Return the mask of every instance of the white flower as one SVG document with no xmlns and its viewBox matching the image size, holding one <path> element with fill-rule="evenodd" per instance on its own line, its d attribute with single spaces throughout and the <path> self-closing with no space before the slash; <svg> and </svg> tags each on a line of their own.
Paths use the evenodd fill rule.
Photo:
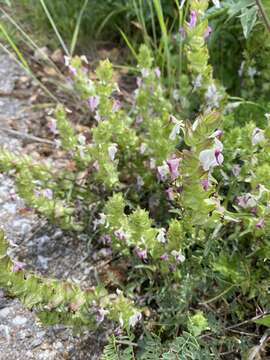
<svg viewBox="0 0 270 360">
<path fill-rule="evenodd" d="M 201 151 L 199 155 L 199 159 L 204 170 L 208 171 L 214 168 L 214 167 L 219 166 L 223 163 L 224 159 L 223 155 L 222 154 L 223 146 L 221 142 L 216 138 L 214 139 L 215 143 L 214 148 Z"/>
<path fill-rule="evenodd" d="M 170 169 L 167 163 L 165 162 L 163 162 L 163 165 L 157 167 L 158 175 L 158 179 L 161 181 L 165 181 L 167 177 L 170 173 Z"/>
<path fill-rule="evenodd" d="M 103 322 L 106 315 L 109 314 L 109 311 L 102 308 L 101 307 L 98 311 L 96 318 L 98 324 L 99 324 Z"/>
<path fill-rule="evenodd" d="M 53 191 L 51 189 L 47 188 L 47 189 L 42 190 L 41 195 L 46 198 L 49 199 L 53 199 Z"/>
<path fill-rule="evenodd" d="M 83 56 L 80 56 L 80 59 L 87 64 L 89 64 L 88 60 L 85 55 L 81 55 Z"/>
<path fill-rule="evenodd" d="M 236 202 L 237 200 L 237 205 L 245 209 L 250 208 L 252 208 L 256 206 L 257 204 L 257 202 L 253 195 L 249 193 L 247 193 L 243 195 L 237 197 Z"/>
<path fill-rule="evenodd" d="M 156 167 L 156 160 L 154 158 L 150 158 L 150 162 L 149 165 L 150 169 L 155 169 Z"/>
<path fill-rule="evenodd" d="M 192 125 L 192 130 L 195 131 L 200 122 L 200 118 L 197 118 Z"/>
<path fill-rule="evenodd" d="M 57 127 L 57 123 L 56 119 L 50 118 L 50 123 L 49 121 L 48 127 L 51 132 L 51 133 L 56 134 L 58 133 Z"/>
<path fill-rule="evenodd" d="M 115 143 L 113 143 L 113 144 L 109 146 L 108 151 L 109 157 L 112 162 L 115 158 L 115 156 L 118 150 L 118 145 Z"/>
<path fill-rule="evenodd" d="M 140 189 L 144 184 L 144 182 L 141 176 L 139 174 L 137 177 L 137 185 Z"/>
<path fill-rule="evenodd" d="M 171 253 L 171 254 L 175 259 L 178 263 L 183 263 L 185 260 L 185 256 L 181 253 L 183 252 L 179 251 L 173 250 Z"/>
<path fill-rule="evenodd" d="M 129 234 L 128 234 L 121 228 L 120 228 L 114 232 L 114 234 L 118 239 L 122 241 L 123 240 L 127 240 L 129 238 Z"/>
<path fill-rule="evenodd" d="M 184 5 L 186 0 L 182 0 L 180 4 L 180 9 L 182 9 Z"/>
<path fill-rule="evenodd" d="M 213 82 L 208 88 L 205 94 L 205 98 L 207 102 L 208 106 L 213 107 L 219 107 L 219 102 L 222 97 L 218 92 L 218 91 L 215 84 Z"/>
<path fill-rule="evenodd" d="M 173 98 L 175 101 L 179 101 L 180 99 L 180 94 L 178 89 L 174 89 L 173 92 Z"/>
<path fill-rule="evenodd" d="M 242 76 L 244 72 L 245 62 L 246 61 L 242 61 L 241 65 L 238 71 L 238 75 L 241 76 Z"/>
<path fill-rule="evenodd" d="M 100 102 L 100 100 L 99 96 L 90 96 L 88 100 L 88 104 L 91 112 L 94 112 L 97 108 Z"/>
<path fill-rule="evenodd" d="M 255 67 L 249 67 L 248 70 L 248 74 L 252 79 L 257 73 L 257 71 Z"/>
<path fill-rule="evenodd" d="M 148 69 L 144 68 L 141 70 L 141 73 L 144 78 L 148 77 L 150 73 Z"/>
<path fill-rule="evenodd" d="M 96 228 L 100 225 L 104 225 L 106 224 L 106 220 L 107 218 L 105 214 L 104 213 L 100 213 L 99 216 L 100 218 L 99 219 L 95 219 L 93 223 L 94 227 L 94 230 L 96 230 Z"/>
<path fill-rule="evenodd" d="M 175 140 L 176 140 L 177 135 L 179 135 L 181 128 L 181 123 L 180 125 L 179 123 L 175 125 L 172 130 L 169 136 L 169 139 L 174 141 Z"/>
<path fill-rule="evenodd" d="M 140 146 L 140 150 L 139 148 L 140 154 L 144 154 L 147 148 L 147 145 L 144 143 L 143 142 Z"/>
<path fill-rule="evenodd" d="M 86 138 L 83 134 L 79 134 L 78 139 L 78 140 L 81 145 L 85 145 L 86 143 Z"/>
<path fill-rule="evenodd" d="M 201 87 L 202 83 L 202 75 L 200 74 L 194 79 L 196 80 L 193 80 L 192 84 L 195 90 L 196 89 L 197 89 Z"/>
<path fill-rule="evenodd" d="M 62 145 L 61 140 L 59 139 L 55 139 L 54 142 L 56 149 L 59 149 Z"/>
<path fill-rule="evenodd" d="M 175 125 L 170 134 L 169 137 L 170 140 L 175 140 L 177 136 L 178 134 L 179 136 L 180 130 L 184 130 L 184 126 L 183 122 L 178 120 L 175 116 L 171 115 L 170 116 L 170 121 Z"/>
<path fill-rule="evenodd" d="M 162 243 L 166 243 L 166 230 L 165 228 L 161 228 L 160 227 L 159 232 L 156 238 L 158 242 Z"/>
<path fill-rule="evenodd" d="M 129 318 L 129 324 L 132 328 L 133 327 L 142 319 L 142 314 L 138 312 L 139 313 L 136 313 L 132 316 Z"/>
<path fill-rule="evenodd" d="M 258 128 L 255 128 L 252 133 L 252 145 L 254 145 L 254 146 L 264 141 L 265 141 L 264 131 Z"/>
<path fill-rule="evenodd" d="M 221 7 L 220 2 L 219 0 L 213 0 L 213 3 L 215 7 L 220 8 Z"/>
<path fill-rule="evenodd" d="M 64 63 L 67 68 L 70 64 L 70 62 L 71 58 L 67 56 L 64 56 Z"/>
</svg>

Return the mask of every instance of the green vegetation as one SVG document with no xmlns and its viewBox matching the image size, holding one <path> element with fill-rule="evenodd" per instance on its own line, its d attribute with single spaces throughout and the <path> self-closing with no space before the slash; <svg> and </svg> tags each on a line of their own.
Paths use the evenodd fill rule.
<svg viewBox="0 0 270 360">
<path fill-rule="evenodd" d="M 101 243 L 116 255 L 115 266 L 119 266 L 119 258 L 129 270 L 124 281 L 115 282 L 116 292 L 102 284 L 89 294 L 71 284 L 72 292 L 62 283 L 41 279 L 14 268 L 6 254 L 5 241 L 1 239 L 0 266 L 4 276 L 1 284 L 38 313 L 54 301 L 55 287 L 60 288 L 61 295 L 52 311 L 53 322 L 64 322 L 78 327 L 102 325 L 104 316 L 117 323 L 124 332 L 109 338 L 102 360 L 163 359 L 230 359 L 234 356 L 249 360 L 257 359 L 254 354 L 266 355 L 270 348 L 266 341 L 269 327 L 270 243 L 269 239 L 270 221 L 270 137 L 269 70 L 270 39 L 268 28 L 268 11 L 264 1 L 222 1 L 194 0 L 172 3 L 173 12 L 157 0 L 149 1 L 149 18 L 144 14 L 142 1 L 128 3 L 129 9 L 125 14 L 136 14 L 144 44 L 139 47 L 131 31 L 123 27 L 123 15 L 101 16 L 108 32 L 112 25 L 120 28 L 136 59 L 137 88 L 132 96 L 132 101 L 123 97 L 115 80 L 113 66 L 109 60 L 101 61 L 94 74 L 90 71 L 83 56 L 65 56 L 71 91 L 86 117 L 91 115 L 89 130 L 82 134 L 76 130 L 64 105 L 57 103 L 50 127 L 65 158 L 72 162 L 72 168 L 62 169 L 36 162 L 29 157 L 19 159 L 5 149 L 0 150 L 0 170 L 4 172 L 14 171 L 18 193 L 29 206 L 66 230 L 83 231 L 96 240 L 96 248 Z M 71 25 L 77 29 L 69 40 L 61 36 L 63 23 L 55 29 L 56 37 L 69 55 L 75 50 L 79 27 L 85 35 L 83 15 Z M 52 9 L 41 0 L 49 21 Z M 52 323 L 51 317 L 40 316 L 46 325 Z M 108 3 L 108 15 L 114 11 L 113 5 Z M 70 315 L 71 303 L 76 305 Z M 88 3 L 82 13 L 87 14 Z M 55 2 L 54 12 L 60 3 Z"/>
</svg>

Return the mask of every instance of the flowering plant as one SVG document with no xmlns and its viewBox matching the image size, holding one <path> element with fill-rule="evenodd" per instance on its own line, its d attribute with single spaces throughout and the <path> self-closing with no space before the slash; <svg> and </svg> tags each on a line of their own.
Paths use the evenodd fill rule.
<svg viewBox="0 0 270 360">
<path fill-rule="evenodd" d="M 167 98 L 160 80 L 160 70 L 154 67 L 151 52 L 143 44 L 138 57 L 138 86 L 131 104 L 123 100 L 121 92 L 113 80 L 113 69 L 109 61 L 101 62 L 96 71 L 96 80 L 92 79 L 82 58 L 66 59 L 73 86 L 81 100 L 82 106 L 88 107 L 93 124 L 87 133 L 79 134 L 68 118 L 68 111 L 62 104 L 56 107 L 55 120 L 50 127 L 57 135 L 56 144 L 64 150 L 70 159 L 60 170 L 44 162 L 38 164 L 28 157 L 20 159 L 3 148 L 0 153 L 0 168 L 4 171 L 15 170 L 18 192 L 31 207 L 66 229 L 93 231 L 100 242 L 124 260 L 126 267 L 134 270 L 127 273 L 124 283 L 117 284 L 117 295 L 110 295 L 104 287 L 89 294 L 74 288 L 68 298 L 62 284 L 52 282 L 38 286 L 34 277 L 23 278 L 23 270 L 17 264 L 15 274 L 3 251 L 0 259 L 5 276 L 1 284 L 20 296 L 32 292 L 40 295 L 31 306 L 47 303 L 51 295 L 43 299 L 44 289 L 60 287 L 62 296 L 57 301 L 56 310 L 64 302 L 68 307 L 62 309 L 63 317 L 56 317 L 56 321 L 63 321 L 70 306 L 75 301 L 75 315 L 68 318 L 68 323 L 85 324 L 85 314 L 99 314 L 97 322 L 102 323 L 105 316 L 116 321 L 126 329 L 143 323 L 143 318 L 148 317 L 144 325 L 145 332 L 165 333 L 164 338 L 186 331 L 198 340 L 202 332 L 210 331 L 217 344 L 227 323 L 227 318 L 210 307 L 210 314 L 205 311 L 210 303 L 221 305 L 222 299 L 233 307 L 233 319 L 243 320 L 247 312 L 254 315 L 257 306 L 265 312 L 269 311 L 267 301 L 269 281 L 269 242 L 266 234 L 269 226 L 269 142 L 270 132 L 268 123 L 262 128 L 251 122 L 242 127 L 234 126 L 234 115 L 227 106 L 228 98 L 224 88 L 214 79 L 206 41 L 210 31 L 206 14 L 208 0 L 190 0 L 190 18 L 184 25 L 187 73 L 194 96 L 198 99 L 198 105 L 189 120 L 184 119 L 181 112 L 175 111 Z M 237 341 L 232 336 L 229 344 L 221 344 L 226 348 L 237 348 Z M 89 221 L 93 203 L 96 209 L 94 222 Z M 16 292 L 16 286 L 26 282 L 26 287 Z M 243 311 L 243 303 L 248 305 L 248 311 Z M 30 287 L 31 281 L 35 281 L 35 288 Z M 113 299 L 111 306 L 108 299 Z"/>
</svg>

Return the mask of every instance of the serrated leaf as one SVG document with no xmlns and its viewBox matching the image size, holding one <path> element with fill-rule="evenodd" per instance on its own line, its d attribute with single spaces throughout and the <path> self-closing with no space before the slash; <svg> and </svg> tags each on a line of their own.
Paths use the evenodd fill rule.
<svg viewBox="0 0 270 360">
<path fill-rule="evenodd" d="M 247 39 L 249 36 L 256 23 L 257 19 L 258 10 L 257 6 L 252 6 L 254 7 L 242 9 L 241 14 L 241 22 L 245 38 Z"/>
<path fill-rule="evenodd" d="M 228 12 L 229 16 L 228 20 L 229 20 L 235 16 L 241 11 L 252 5 L 254 5 L 255 1 L 253 0 L 240 0 L 233 3 L 230 3 L 228 6 Z"/>
</svg>

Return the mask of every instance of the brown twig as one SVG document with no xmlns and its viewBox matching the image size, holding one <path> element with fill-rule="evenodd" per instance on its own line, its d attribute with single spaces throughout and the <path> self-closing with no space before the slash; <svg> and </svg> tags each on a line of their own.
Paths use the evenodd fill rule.
<svg viewBox="0 0 270 360">
<path fill-rule="evenodd" d="M 54 142 L 49 140 L 38 137 L 28 134 L 20 132 L 15 130 L 2 127 L 0 129 L 1 132 L 5 132 L 6 133 L 14 136 L 17 137 L 34 142 L 44 143 L 50 145 L 54 146 Z"/>
<path fill-rule="evenodd" d="M 229 330 L 240 327 L 240 326 L 245 325 L 256 320 L 257 320 L 262 317 L 266 315 L 268 315 L 268 313 L 263 313 L 261 314 L 256 316 L 250 319 L 244 321 L 240 323 L 230 326 L 225 328 L 225 330 Z"/>
</svg>

